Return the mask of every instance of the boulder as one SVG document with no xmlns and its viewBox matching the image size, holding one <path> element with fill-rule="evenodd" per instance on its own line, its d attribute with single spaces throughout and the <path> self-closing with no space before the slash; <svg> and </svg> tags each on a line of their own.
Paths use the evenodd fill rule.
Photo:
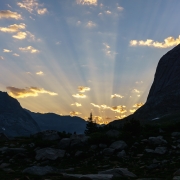
<svg viewBox="0 0 180 180">
<path fill-rule="evenodd" d="M 165 147 L 156 147 L 154 151 L 155 154 L 160 154 L 161 155 L 166 153 L 167 152 L 167 148 Z"/>
<path fill-rule="evenodd" d="M 154 150 L 152 149 L 145 149 L 145 152 L 148 153 L 154 153 Z"/>
<path fill-rule="evenodd" d="M 122 158 L 126 156 L 126 153 L 123 149 L 122 151 L 117 153 L 117 157 L 120 158 Z"/>
<path fill-rule="evenodd" d="M 83 153 L 83 151 L 78 151 L 75 153 L 75 157 L 80 157 Z"/>
<path fill-rule="evenodd" d="M 167 141 L 165 140 L 160 136 L 156 137 L 149 137 L 149 143 L 155 145 L 167 144 Z"/>
<path fill-rule="evenodd" d="M 50 166 L 40 167 L 42 166 L 31 166 L 33 167 L 29 167 L 23 170 L 22 173 L 30 174 L 35 175 L 43 176 L 49 174 L 56 173 L 60 173 L 60 170 L 57 169 Z"/>
<path fill-rule="evenodd" d="M 137 177 L 135 174 L 127 170 L 129 169 L 125 168 L 113 168 L 115 169 L 111 169 L 103 171 L 98 172 L 98 174 L 113 174 L 113 177 L 118 177 L 116 178 L 121 177 L 129 177 L 133 178 Z"/>
<path fill-rule="evenodd" d="M 40 149 L 36 151 L 36 160 L 43 160 L 47 159 L 52 160 L 56 160 L 58 158 L 63 158 L 65 155 L 65 150 L 58 149 L 48 148 L 42 148 L 44 149 Z"/>
<path fill-rule="evenodd" d="M 111 148 L 115 150 L 123 150 L 128 147 L 127 146 L 127 145 L 124 141 L 120 140 L 121 141 L 117 141 L 111 144 L 110 147 Z"/>
<path fill-rule="evenodd" d="M 120 133 L 119 131 L 112 129 L 108 131 L 107 130 L 106 134 L 108 137 L 117 138 L 119 137 Z"/>
<path fill-rule="evenodd" d="M 64 138 L 62 139 L 61 139 L 58 145 L 59 148 L 62 149 L 66 149 L 70 146 L 71 140 L 70 138 Z"/>
<path fill-rule="evenodd" d="M 107 156 L 109 156 L 113 155 L 113 154 L 115 150 L 115 149 L 110 148 L 106 148 L 103 150 L 103 154 Z"/>
<path fill-rule="evenodd" d="M 174 132 L 170 135 L 173 137 L 180 137 L 180 132 Z"/>
<path fill-rule="evenodd" d="M 107 145 L 105 144 L 99 144 L 99 148 L 102 148 L 103 149 L 107 147 Z"/>
</svg>

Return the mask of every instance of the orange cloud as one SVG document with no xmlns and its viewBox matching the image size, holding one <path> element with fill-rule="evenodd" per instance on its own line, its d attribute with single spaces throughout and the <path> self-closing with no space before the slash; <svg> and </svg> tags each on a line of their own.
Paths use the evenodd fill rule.
<svg viewBox="0 0 180 180">
<path fill-rule="evenodd" d="M 72 111 L 70 112 L 70 116 L 76 116 L 82 114 L 80 112 Z"/>
<path fill-rule="evenodd" d="M 130 42 L 130 46 L 146 46 L 158 48 L 166 48 L 178 45 L 180 42 L 180 35 L 179 37 L 175 39 L 175 38 L 170 36 L 170 37 L 165 38 L 164 41 L 165 42 L 161 42 L 155 41 L 151 39 L 147 39 L 146 41 L 140 40 L 141 41 L 135 40 L 131 40 Z"/>
<path fill-rule="evenodd" d="M 8 18 L 19 20 L 17 19 L 22 19 L 21 15 L 16 12 L 13 12 L 9 10 L 1 10 L 0 13 L 0 19 L 6 18 L 10 19 Z"/>
<path fill-rule="evenodd" d="M 83 106 L 79 103 L 75 102 L 74 104 L 71 104 L 73 107 L 74 105 L 78 107 Z"/>
<path fill-rule="evenodd" d="M 16 24 L 14 24 L 7 27 L 0 27 L 0 31 L 5 32 L 12 33 L 17 32 L 22 29 L 25 29 L 26 27 L 27 26 L 23 23 L 18 24 L 20 25 Z"/>
<path fill-rule="evenodd" d="M 71 96 L 74 96 L 72 97 L 79 98 L 86 98 L 86 95 L 82 94 L 76 94 Z"/>
<path fill-rule="evenodd" d="M 89 87 L 79 86 L 78 87 L 78 91 L 81 92 L 90 91 L 90 88 Z"/>
<path fill-rule="evenodd" d="M 32 96 L 35 97 L 39 95 L 40 94 L 45 94 L 43 93 L 48 94 L 54 96 L 54 95 L 58 95 L 57 93 L 51 92 L 46 90 L 42 88 L 35 87 L 31 87 L 21 88 L 23 89 L 9 86 L 8 88 L 7 86 L 7 90 L 9 90 L 9 93 L 8 94 L 13 97 L 16 98 L 24 98 Z"/>
<path fill-rule="evenodd" d="M 113 94 L 115 95 L 111 95 L 111 98 L 122 98 L 124 97 L 118 94 Z"/>
<path fill-rule="evenodd" d="M 133 105 L 133 107 L 138 108 L 139 108 L 145 104 L 143 103 L 135 103 L 137 104 Z"/>
</svg>

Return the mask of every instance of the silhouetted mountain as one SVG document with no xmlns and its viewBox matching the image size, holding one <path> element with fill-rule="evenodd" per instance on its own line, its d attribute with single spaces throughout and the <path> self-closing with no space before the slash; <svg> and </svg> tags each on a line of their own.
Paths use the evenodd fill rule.
<svg viewBox="0 0 180 180">
<path fill-rule="evenodd" d="M 154 81 L 150 89 L 150 90 L 146 103 L 133 114 L 122 120 L 121 120 L 123 124 L 124 120 L 135 118 L 141 120 L 141 122 L 154 119 L 157 118 L 173 113 L 180 111 L 180 45 L 178 45 L 164 55 L 160 60 L 157 67 L 154 79 Z M 121 124 L 120 120 L 111 123 L 109 124 L 114 126 L 120 124 Z"/>
<path fill-rule="evenodd" d="M 84 133 L 84 131 L 86 128 L 86 124 L 87 122 L 83 119 L 79 117 L 63 116 L 62 116 L 52 113 L 40 114 L 42 113 L 35 113 L 28 110 L 26 110 L 32 117 L 37 123 L 41 129 L 42 130 L 54 130 L 62 132 L 63 131 L 72 133 L 76 132 L 77 133 Z"/>
<path fill-rule="evenodd" d="M 6 92 L 1 92 L 0 90 L 0 134 L 1 132 L 3 133 L 9 137 L 20 136 L 28 136 L 37 132 L 41 130 L 40 129 L 38 125 L 34 120 L 21 106 L 19 102 L 15 99 L 9 96 Z"/>
</svg>

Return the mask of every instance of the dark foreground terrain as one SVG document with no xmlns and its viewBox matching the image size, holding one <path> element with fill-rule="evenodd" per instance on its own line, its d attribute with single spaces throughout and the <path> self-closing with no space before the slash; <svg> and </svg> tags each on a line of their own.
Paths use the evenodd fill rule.
<svg viewBox="0 0 180 180">
<path fill-rule="evenodd" d="M 32 136 L 28 138 L 22 137 L 12 139 L 8 139 L 1 133 L 0 142 L 0 180 L 50 180 L 73 179 L 87 179 L 91 180 L 106 179 L 129 179 L 150 180 L 161 179 L 163 180 L 180 179 L 180 115 L 177 113 L 172 115 L 167 116 L 160 120 L 155 120 L 148 124 L 141 126 L 138 121 L 134 120 L 125 123 L 122 129 L 113 129 L 109 127 L 100 128 L 88 137 L 84 135 L 74 135 L 52 131 L 46 131 Z"/>
</svg>

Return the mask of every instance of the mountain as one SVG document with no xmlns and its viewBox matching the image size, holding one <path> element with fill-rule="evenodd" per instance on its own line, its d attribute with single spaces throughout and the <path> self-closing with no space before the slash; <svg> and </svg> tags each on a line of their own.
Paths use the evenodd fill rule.
<svg viewBox="0 0 180 180">
<path fill-rule="evenodd" d="M 58 115 L 53 113 L 47 113 L 43 114 L 39 113 L 35 113 L 28 110 L 26 110 L 37 123 L 41 129 L 42 130 L 54 130 L 62 132 L 63 131 L 71 133 L 73 133 L 75 132 L 79 134 L 84 133 L 84 131 L 86 128 L 86 126 L 87 122 L 83 119 L 79 117 L 63 116 Z"/>
<path fill-rule="evenodd" d="M 5 135 L 9 137 L 22 136 L 28 136 L 31 134 L 33 134 L 40 131 L 40 129 L 38 125 L 34 120 L 21 106 L 19 102 L 15 99 L 9 96 L 6 92 L 1 92 L 0 90 L 0 133 L 4 133 Z"/>
<path fill-rule="evenodd" d="M 145 122 L 150 120 L 157 119 L 163 116 L 166 116 L 173 113 L 180 112 L 180 44 L 178 45 L 168 52 L 160 59 L 155 73 L 154 80 L 149 92 L 146 103 L 133 114 L 124 119 L 124 120 L 131 119 L 133 118 L 138 119 L 142 122 Z M 122 124 L 119 120 L 111 123 L 109 124 L 114 126 L 115 125 Z"/>
</svg>

